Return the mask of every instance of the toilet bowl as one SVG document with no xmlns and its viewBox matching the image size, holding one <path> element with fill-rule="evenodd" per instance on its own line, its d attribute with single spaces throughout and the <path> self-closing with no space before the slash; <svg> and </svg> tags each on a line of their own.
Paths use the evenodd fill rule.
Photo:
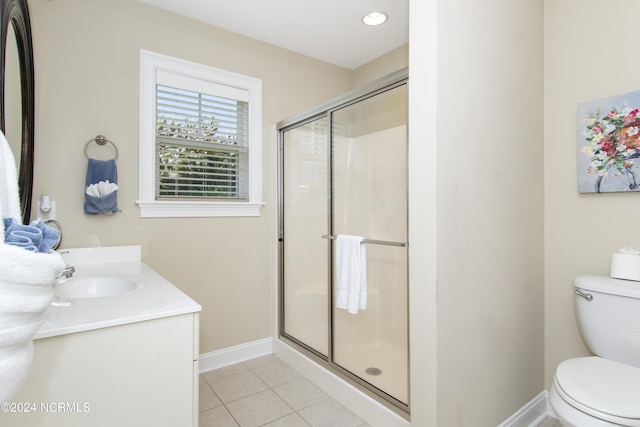
<svg viewBox="0 0 640 427">
<path fill-rule="evenodd" d="M 598 357 L 586 357 L 566 360 L 559 365 L 549 395 L 550 402 L 563 427 L 592 427 L 617 426 L 640 427 L 640 369 L 627 365 Z"/>
</svg>

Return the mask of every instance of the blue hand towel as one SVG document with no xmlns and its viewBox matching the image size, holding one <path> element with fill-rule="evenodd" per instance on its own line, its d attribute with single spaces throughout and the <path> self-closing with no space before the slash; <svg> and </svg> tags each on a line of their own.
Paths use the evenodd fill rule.
<svg viewBox="0 0 640 427">
<path fill-rule="evenodd" d="M 32 252 L 38 252 L 42 239 L 42 232 L 36 227 L 21 225 L 11 218 L 5 218 L 4 222 L 5 224 L 5 243 L 10 245 L 19 247 Z"/>
<path fill-rule="evenodd" d="M 59 242 L 61 236 L 61 232 L 57 229 L 48 225 L 44 221 L 37 219 L 32 221 L 30 225 L 39 228 L 42 233 L 42 239 L 41 243 L 39 247 L 39 252 L 43 253 L 47 253 L 52 250 L 55 245 Z"/>
<path fill-rule="evenodd" d="M 101 181 L 108 181 L 117 185 L 117 167 L 115 159 L 105 160 L 100 160 L 89 158 L 88 162 L 86 180 L 86 187 L 92 184 L 96 184 Z"/>
<path fill-rule="evenodd" d="M 117 185 L 117 167 L 115 159 L 105 160 L 100 160 L 89 158 L 88 162 L 86 178 L 86 187 L 103 181 L 107 181 Z M 85 201 L 84 210 L 86 214 L 97 214 L 101 213 L 108 214 L 118 212 L 117 203 L 117 194 L 115 190 L 114 192 L 100 197 L 93 196 L 85 193 Z"/>
<path fill-rule="evenodd" d="M 85 205 L 84 209 L 86 214 L 108 214 L 117 212 L 117 195 L 116 191 L 111 193 L 104 196 L 99 197 L 85 194 Z"/>
<path fill-rule="evenodd" d="M 47 225 L 39 219 L 35 220 L 29 225 L 23 225 L 19 223 L 12 218 L 4 218 L 5 238 L 5 243 L 11 245 L 19 247 L 29 251 L 45 253 L 49 252 L 57 242 L 60 236 L 59 231 Z"/>
</svg>

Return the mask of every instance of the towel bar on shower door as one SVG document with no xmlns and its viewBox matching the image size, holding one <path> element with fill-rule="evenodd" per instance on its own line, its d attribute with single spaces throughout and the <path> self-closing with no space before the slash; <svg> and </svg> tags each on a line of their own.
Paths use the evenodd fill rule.
<svg viewBox="0 0 640 427">
<path fill-rule="evenodd" d="M 377 240 L 367 239 L 363 239 L 362 243 L 371 244 L 375 244 L 391 246 L 404 247 L 408 247 L 408 242 L 397 242 L 387 241 Z M 337 236 L 329 235 L 322 235 L 322 238 L 333 240 L 334 240 L 338 237 Z"/>
</svg>

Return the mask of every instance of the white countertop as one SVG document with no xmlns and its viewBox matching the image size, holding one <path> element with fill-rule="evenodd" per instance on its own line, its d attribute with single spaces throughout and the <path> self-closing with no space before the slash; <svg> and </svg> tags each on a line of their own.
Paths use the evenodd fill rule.
<svg viewBox="0 0 640 427">
<path fill-rule="evenodd" d="M 202 307 L 140 260 L 140 246 L 121 246 L 123 247 L 66 249 L 59 251 L 67 264 L 76 268 L 73 277 L 103 276 L 127 278 L 139 284 L 137 289 L 117 295 L 92 298 L 69 298 L 61 300 L 56 296 L 54 303 L 63 305 L 51 305 L 45 313 L 42 326 L 33 339 L 38 339 L 120 325 L 201 311 Z"/>
</svg>

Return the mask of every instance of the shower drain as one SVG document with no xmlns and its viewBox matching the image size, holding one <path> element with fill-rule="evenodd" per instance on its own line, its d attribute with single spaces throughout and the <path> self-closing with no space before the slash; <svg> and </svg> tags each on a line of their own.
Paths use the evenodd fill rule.
<svg viewBox="0 0 640 427">
<path fill-rule="evenodd" d="M 376 375 L 380 375 L 382 372 L 382 370 L 378 368 L 374 367 L 370 367 L 365 370 L 365 372 L 366 374 L 376 376 Z"/>
</svg>

